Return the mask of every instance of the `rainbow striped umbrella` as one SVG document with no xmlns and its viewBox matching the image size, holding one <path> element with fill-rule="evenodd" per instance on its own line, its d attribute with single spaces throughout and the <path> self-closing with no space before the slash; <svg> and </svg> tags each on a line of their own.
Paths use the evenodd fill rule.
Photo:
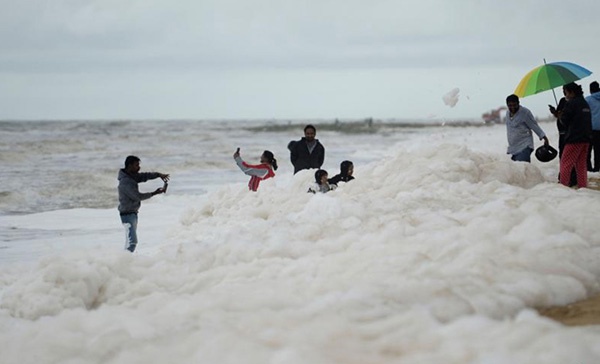
<svg viewBox="0 0 600 364">
<path fill-rule="evenodd" d="M 544 65 L 535 68 L 525 75 L 519 83 L 514 92 L 517 96 L 522 97 L 533 95 L 545 91 L 579 80 L 592 74 L 592 72 L 576 64 L 568 62 L 560 62 L 546 63 L 544 59 Z"/>
</svg>

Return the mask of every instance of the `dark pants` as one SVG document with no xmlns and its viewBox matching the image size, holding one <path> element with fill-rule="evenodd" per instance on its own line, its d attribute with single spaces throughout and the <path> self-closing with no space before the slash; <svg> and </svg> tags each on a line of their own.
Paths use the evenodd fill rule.
<svg viewBox="0 0 600 364">
<path fill-rule="evenodd" d="M 600 172 L 600 130 L 592 130 L 592 139 L 588 153 L 587 166 L 587 170 L 593 172 Z M 592 161 L 592 154 L 593 156 L 593 164 Z"/>
<path fill-rule="evenodd" d="M 530 163 L 531 161 L 531 154 L 533 151 L 533 149 L 528 147 L 523 150 L 517 153 L 512 155 L 511 160 L 516 161 L 526 162 Z"/>
</svg>

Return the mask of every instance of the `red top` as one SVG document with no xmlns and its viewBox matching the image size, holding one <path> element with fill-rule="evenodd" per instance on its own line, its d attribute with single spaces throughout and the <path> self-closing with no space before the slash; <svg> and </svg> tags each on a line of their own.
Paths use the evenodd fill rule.
<svg viewBox="0 0 600 364">
<path fill-rule="evenodd" d="M 248 185 L 250 190 L 257 191 L 260 181 L 263 180 L 274 177 L 276 175 L 269 164 L 265 164 L 252 165 L 242 161 L 242 165 L 246 168 L 250 168 L 256 170 L 261 170 L 260 172 L 266 171 L 263 177 L 260 177 L 252 174 Z"/>
</svg>

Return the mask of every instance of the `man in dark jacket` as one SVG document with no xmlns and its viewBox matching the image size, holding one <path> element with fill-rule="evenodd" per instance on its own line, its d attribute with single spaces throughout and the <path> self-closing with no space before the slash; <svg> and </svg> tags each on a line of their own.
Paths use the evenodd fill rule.
<svg viewBox="0 0 600 364">
<path fill-rule="evenodd" d="M 307 125 L 304 129 L 305 136 L 300 141 L 292 141 L 288 144 L 288 148 L 290 151 L 290 158 L 294 168 L 294 174 L 301 170 L 308 169 L 319 169 L 323 164 L 325 156 L 325 149 L 318 139 L 315 139 L 316 133 L 316 128 L 312 125 Z"/>
<path fill-rule="evenodd" d="M 166 183 L 169 179 L 169 175 L 156 172 L 143 173 L 139 173 L 140 167 L 140 159 L 135 156 L 128 156 L 125 161 L 125 167 L 119 171 L 118 177 L 119 183 L 118 188 L 119 200 L 119 204 L 118 208 L 122 222 L 126 230 L 126 244 L 125 249 L 134 252 L 137 244 L 137 232 L 138 212 L 141 205 L 141 201 L 151 198 L 152 196 L 166 192 Z M 165 187 L 156 189 L 154 192 L 144 193 L 140 193 L 138 187 L 138 183 L 144 182 L 160 177 L 165 183 Z"/>
</svg>

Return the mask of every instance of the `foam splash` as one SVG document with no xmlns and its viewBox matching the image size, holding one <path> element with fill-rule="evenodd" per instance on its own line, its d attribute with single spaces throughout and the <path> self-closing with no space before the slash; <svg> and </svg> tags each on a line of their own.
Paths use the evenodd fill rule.
<svg viewBox="0 0 600 364">
<path fill-rule="evenodd" d="M 460 90 L 459 88 L 455 88 L 446 93 L 442 98 L 444 104 L 452 108 L 455 107 L 459 100 L 459 96 Z"/>
<path fill-rule="evenodd" d="M 526 362 L 543 356 L 545 363 L 594 362 L 600 359 L 599 333 L 592 329 L 565 329 L 531 311 L 529 307 L 565 304 L 599 290 L 599 244 L 589 200 L 597 197 L 593 191 L 574 191 L 548 181 L 534 164 L 514 163 L 493 154 L 477 152 L 460 145 L 444 144 L 415 150 L 400 148 L 384 160 L 357 168 L 357 179 L 328 194 L 306 194 L 306 187 L 313 174 L 305 170 L 288 180 L 266 180 L 257 193 L 248 193 L 243 183 L 219 187 L 201 206 L 189 206 L 156 255 L 144 256 L 95 250 L 44 259 L 33 269 L 3 275 L 0 308 L 0 324 L 11 329 L 0 332 L 2 357 L 14 362 L 34 362 L 42 352 L 48 362 L 134 363 L 153 362 L 288 363 L 431 362 Z"/>
</svg>

